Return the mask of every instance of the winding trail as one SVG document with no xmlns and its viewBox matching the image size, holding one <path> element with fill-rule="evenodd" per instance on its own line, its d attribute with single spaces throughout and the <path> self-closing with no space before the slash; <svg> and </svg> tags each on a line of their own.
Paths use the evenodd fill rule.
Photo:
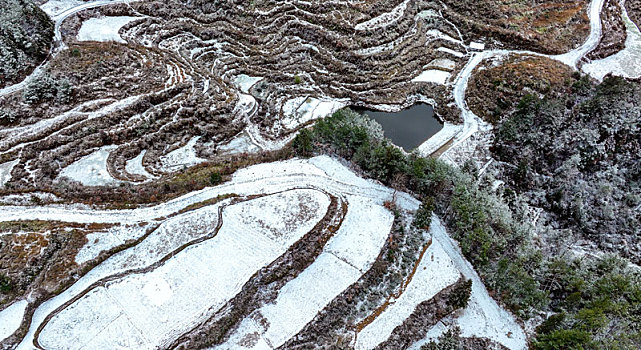
<svg viewBox="0 0 641 350">
<path fill-rule="evenodd" d="M 453 139 L 452 145 L 438 157 L 443 158 L 452 150 L 468 139 L 475 133 L 479 131 L 486 131 L 491 129 L 491 125 L 484 122 L 481 118 L 471 111 L 466 102 L 465 95 L 469 80 L 473 72 L 479 64 L 486 59 L 494 57 L 506 56 L 512 54 L 527 54 L 545 57 L 559 61 L 576 69 L 581 59 L 598 45 L 602 34 L 602 25 L 600 16 L 605 0 L 592 0 L 589 8 L 590 28 L 590 33 L 586 41 L 579 47 L 562 55 L 548 55 L 526 50 L 487 50 L 473 54 L 468 62 L 455 81 L 453 92 L 456 104 L 461 111 L 461 116 L 463 120 L 463 128 Z M 441 146 L 445 145 L 445 141 Z"/>
</svg>

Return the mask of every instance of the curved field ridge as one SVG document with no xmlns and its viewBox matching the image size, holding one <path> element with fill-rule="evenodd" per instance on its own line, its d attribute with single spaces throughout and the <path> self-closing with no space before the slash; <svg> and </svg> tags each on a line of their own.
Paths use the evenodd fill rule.
<svg viewBox="0 0 641 350">
<path fill-rule="evenodd" d="M 443 289 L 455 283 L 461 275 L 449 256 L 442 248 L 437 240 L 433 240 L 419 263 L 416 274 L 412 278 L 406 289 L 399 298 L 390 302 L 390 306 L 380 315 L 358 333 L 355 349 L 359 350 L 372 349 L 382 343 L 391 335 L 393 330 L 412 314 L 416 307 L 422 302 L 432 298 Z"/>
<path fill-rule="evenodd" d="M 341 292 L 359 279 L 363 273 L 371 267 L 391 229 L 393 218 L 393 214 L 381 206 L 373 203 L 370 199 L 354 196 L 348 196 L 349 209 L 347 215 L 339 229 L 327 244 L 324 250 L 317 258 L 314 263 L 302 272 L 298 277 L 287 284 L 280 290 L 275 302 L 264 306 L 243 320 L 227 342 L 213 348 L 218 350 L 229 349 L 267 349 L 279 347 L 302 329 L 321 310 Z M 245 340 L 253 337 L 251 343 Z"/>
<path fill-rule="evenodd" d="M 159 224 L 135 245 L 116 254 L 91 270 L 68 289 L 37 307 L 27 334 L 18 349 L 31 349 L 35 345 L 45 348 L 112 348 L 119 345 L 128 348 L 163 347 L 214 315 L 223 304 L 234 297 L 254 273 L 280 256 L 291 245 L 313 227 L 323 215 L 330 202 L 328 195 L 337 196 L 347 203 L 347 214 L 338 230 L 326 244 L 314 262 L 279 289 L 275 299 L 243 317 L 229 339 L 238 339 L 255 328 L 264 344 L 282 344 L 302 329 L 326 305 L 367 271 L 380 251 L 391 224 L 391 213 L 382 206 L 395 198 L 397 209 L 413 212 L 420 203 L 405 192 L 396 192 L 373 181 L 360 178 L 336 160 L 325 155 L 305 160 L 298 159 L 257 165 L 237 171 L 230 182 L 191 193 L 160 205 L 130 210 L 96 210 L 57 205 L 24 207 L 8 206 L 0 214 L 0 222 L 23 217 L 88 222 L 121 222 L 127 225 L 157 220 Z M 462 329 L 479 337 L 487 337 L 514 348 L 525 348 L 525 336 L 510 314 L 504 311 L 490 298 L 480 280 L 434 217 L 432 237 L 446 253 L 445 261 L 452 261 L 457 271 L 473 281 L 472 309 L 463 313 L 460 319 L 462 326 L 471 314 L 479 326 Z M 418 272 L 401 298 L 387 310 L 392 320 L 402 321 L 404 312 L 427 297 L 415 298 L 413 283 L 419 286 L 434 278 L 428 269 Z M 238 195 L 195 210 L 184 211 L 187 207 L 231 193 Z M 269 326 L 257 325 L 255 319 L 269 319 Z M 503 339 L 506 328 L 512 334 L 508 340 Z M 141 235 L 138 229 L 131 231 L 132 238 Z"/>
<path fill-rule="evenodd" d="M 81 298 L 58 313 L 46 324 L 38 338 L 40 345 L 46 349 L 65 348 L 112 348 L 115 340 L 122 339 L 128 343 L 116 345 L 141 349 L 162 347 L 192 327 L 211 312 L 217 310 L 236 294 L 254 272 L 274 260 L 320 220 L 329 204 L 329 198 L 321 192 L 314 190 L 294 190 L 247 201 L 226 207 L 222 214 L 223 225 L 214 237 L 179 252 L 164 264 L 148 272 L 133 274 L 108 282 L 91 290 Z"/>
</svg>

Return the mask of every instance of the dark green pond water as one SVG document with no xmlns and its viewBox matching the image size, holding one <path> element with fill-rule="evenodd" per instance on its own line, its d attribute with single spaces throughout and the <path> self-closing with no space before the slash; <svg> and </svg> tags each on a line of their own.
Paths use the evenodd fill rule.
<svg viewBox="0 0 641 350">
<path fill-rule="evenodd" d="M 424 142 L 443 128 L 443 124 L 434 116 L 434 111 L 431 105 L 421 103 L 395 113 L 383 112 L 365 109 L 360 107 L 352 107 L 353 110 L 367 115 L 378 122 L 383 128 L 385 136 L 390 139 L 395 144 L 403 148 L 405 151 L 410 152 Z"/>
</svg>

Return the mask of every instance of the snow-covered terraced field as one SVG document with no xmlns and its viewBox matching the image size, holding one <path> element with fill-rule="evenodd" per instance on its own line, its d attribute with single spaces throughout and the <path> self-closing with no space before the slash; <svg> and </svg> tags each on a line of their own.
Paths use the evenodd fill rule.
<svg viewBox="0 0 641 350">
<path fill-rule="evenodd" d="M 312 228 L 322 218 L 329 203 L 329 198 L 321 192 L 313 190 L 293 190 L 225 207 L 223 214 L 223 225 L 214 237 L 189 247 L 175 254 L 162 265 L 148 272 L 133 273 L 121 278 L 108 281 L 95 288 L 54 316 L 46 325 L 37 340 L 45 348 L 108 348 L 113 345 L 113 334 L 120 334 L 120 338 L 135 340 L 135 347 L 141 349 L 163 347 L 199 322 L 203 318 L 216 311 L 235 295 L 254 272 L 274 260 Z M 89 332 L 78 333 L 78 329 L 101 330 L 97 333 Z M 153 249 L 160 249 L 163 245 L 157 244 Z M 209 230 L 217 229 L 214 224 Z"/>
<path fill-rule="evenodd" d="M 0 341 L 6 338 L 12 334 L 17 330 L 21 323 L 24 315 L 25 309 L 29 303 L 25 300 L 21 300 L 10 305 L 6 308 L 0 312 Z"/>
<path fill-rule="evenodd" d="M 61 177 L 65 177 L 79 182 L 86 186 L 107 185 L 112 185 L 117 184 L 120 182 L 112 177 L 109 173 L 107 167 L 107 159 L 111 150 L 115 149 L 115 146 L 105 146 L 86 156 L 78 160 L 62 170 L 60 174 Z"/>
<path fill-rule="evenodd" d="M 92 18 L 84 22 L 83 23 L 77 35 L 77 40 L 82 41 L 111 41 L 125 43 L 125 42 L 117 32 L 126 24 L 139 18 L 140 17 L 120 16 L 115 17 L 110 17 Z"/>
<path fill-rule="evenodd" d="M 195 192 L 156 206 L 127 210 L 93 210 L 57 205 L 23 207 L 7 206 L 0 213 L 0 222 L 22 218 L 53 219 L 72 222 L 120 222 L 129 226 L 92 234 L 79 259 L 86 261 L 125 241 L 137 240 L 134 245 L 115 254 L 92 269 L 64 292 L 38 306 L 19 349 L 31 349 L 35 343 L 46 349 L 69 348 L 152 348 L 165 346 L 214 315 L 243 288 L 255 272 L 276 260 L 295 242 L 312 229 L 326 213 L 330 200 L 329 195 L 335 196 L 348 206 L 341 224 L 312 263 L 279 289 L 274 299 L 244 316 L 220 348 L 239 348 L 238 341 L 257 334 L 254 348 L 273 348 L 283 344 L 295 335 L 338 295 L 355 282 L 371 267 L 390 231 L 393 215 L 383 204 L 396 198 L 397 208 L 411 212 L 418 208 L 418 201 L 405 193 L 394 191 L 370 180 L 361 179 L 336 160 L 325 155 L 305 160 L 300 159 L 256 165 L 237 171 L 230 182 Z M 463 324 L 467 313 L 489 326 L 472 330 L 480 337 L 501 338 L 497 334 L 485 331 L 511 329 L 514 348 L 523 348 L 526 340 L 510 315 L 498 308 L 438 223 L 431 231 L 433 242 L 407 289 L 386 311 L 359 334 L 359 348 L 371 348 L 385 339 L 394 324 L 403 320 L 413 307 L 456 280 L 460 273 L 474 281 L 472 310 L 460 316 Z M 183 209 L 229 193 L 237 196 L 187 211 Z M 502 312 L 503 319 L 492 319 L 497 312 Z M 424 293 L 428 286 L 432 292 Z"/>
<path fill-rule="evenodd" d="M 390 301 L 390 305 L 377 318 L 358 333 L 355 349 L 373 349 L 388 338 L 394 329 L 410 316 L 415 309 L 421 302 L 429 300 L 443 289 L 459 280 L 460 274 L 451 259 L 442 248 L 439 241 L 433 240 L 423 256 L 414 275 L 404 291 L 398 299 Z"/>
<path fill-rule="evenodd" d="M 118 136 L 111 142 L 92 144 L 92 148 L 115 146 L 109 153 L 107 168 L 115 180 L 141 182 L 152 177 L 125 166 L 146 148 L 145 168 L 153 175 L 179 170 L 215 156 L 279 149 L 293 138 L 295 132 L 313 120 L 324 117 L 340 108 L 354 104 L 398 110 L 408 107 L 421 98 L 416 92 L 418 83 L 438 107 L 452 102 L 447 83 L 453 73 L 431 70 L 412 81 L 419 74 L 418 69 L 432 67 L 453 70 L 464 62 L 467 50 L 456 27 L 434 11 L 432 16 L 418 15 L 419 10 L 408 1 L 386 4 L 386 10 L 375 16 L 349 1 L 336 1 L 331 9 L 317 8 L 321 3 L 301 3 L 263 4 L 257 8 L 245 6 L 222 6 L 220 10 L 236 30 L 232 33 L 210 16 L 185 18 L 172 10 L 160 12 L 150 9 L 147 1 L 125 0 L 50 0 L 40 6 L 54 21 L 55 42 L 51 57 L 25 82 L 0 90 L 0 96 L 13 94 L 26 86 L 26 82 L 64 58 L 58 54 L 71 46 L 77 54 L 86 47 L 110 48 L 104 41 L 120 43 L 139 51 L 142 66 L 162 67 L 165 74 L 163 86 L 144 92 L 143 96 L 125 98 L 93 112 L 80 112 L 81 107 L 72 104 L 46 118 L 39 117 L 24 125 L 0 130 L 0 153 L 7 161 L 20 160 L 6 180 L 37 185 L 41 176 L 56 178 L 61 170 L 85 156 L 85 149 L 76 145 L 94 136 L 82 132 L 93 128 Z M 38 155 L 49 151 L 41 147 L 52 142 L 57 145 L 55 152 L 63 153 L 65 161 L 50 174 Z M 355 36 L 346 36 L 318 25 L 326 21 L 355 28 Z M 195 14 L 202 5 L 177 1 L 171 4 L 164 2 L 167 8 L 192 8 Z M 90 185 L 113 184 L 117 182 L 102 175 L 81 182 Z M 111 79 L 117 83 L 104 90 L 117 89 L 124 76 L 98 76 L 101 81 Z M 232 143 L 233 137 L 243 133 L 251 142 Z M 232 146 L 212 150 L 202 151 L 204 145 L 212 144 Z M 95 81 L 77 89 L 99 90 Z M 316 39 L 303 34 L 310 30 L 321 33 Z M 189 29 L 176 33 L 170 27 L 175 25 Z M 340 13 L 353 13 L 350 17 L 336 21 Z M 96 98 L 111 97 L 108 90 Z M 220 37 L 210 38 L 212 32 L 220 32 Z M 389 79 L 388 72 L 395 72 L 396 79 Z M 154 99 L 155 103 L 145 104 L 141 100 Z M 244 18 L 254 18 L 254 23 L 245 23 Z M 298 28 L 290 33 L 279 28 Z M 376 62 L 388 68 L 378 70 Z M 394 52 L 403 52 L 403 56 L 395 57 Z M 141 72 L 128 71 L 133 77 Z M 20 152 L 28 146 L 31 152 Z M 274 64 L 264 64 L 265 58 Z"/>
<path fill-rule="evenodd" d="M 281 289 L 274 303 L 266 305 L 243 320 L 227 342 L 213 349 L 269 349 L 279 347 L 302 329 L 321 310 L 335 297 L 358 279 L 373 263 L 390 231 L 394 216 L 388 210 L 366 198 L 353 196 L 346 197 L 349 207 L 348 212 L 341 226 L 312 265 L 303 271 L 298 277 L 287 284 Z M 255 337 L 255 342 L 246 342 L 249 337 Z"/>
<path fill-rule="evenodd" d="M 123 137 L 115 143 L 91 145 L 92 153 L 64 154 L 69 161 L 56 173 L 89 186 L 121 184 L 126 181 L 141 181 L 207 161 L 198 151 L 208 147 L 223 155 L 278 149 L 288 142 L 300 127 L 341 107 L 356 104 L 394 111 L 427 99 L 434 105 L 458 106 L 464 125 L 447 124 L 442 131 L 419 148 L 423 154 L 445 151 L 441 156 L 448 160 L 474 133 L 491 128 L 467 108 L 465 92 L 469 78 L 484 59 L 523 51 L 484 49 L 484 44 L 466 44 L 459 30 L 436 10 L 423 10 L 408 1 L 398 1 L 373 17 L 339 1 L 330 12 L 347 13 L 346 7 L 357 13 L 336 23 L 354 28 L 351 38 L 298 18 L 302 14 L 334 24 L 331 15 L 313 13 L 288 3 L 265 9 L 226 8 L 229 21 L 239 28 L 233 35 L 212 25 L 211 18 L 154 17 L 154 12 L 132 0 L 97 1 L 51 0 L 41 6 L 55 20 L 55 55 L 66 47 L 64 21 L 85 10 L 124 2 L 130 15 L 89 18 L 79 24 L 76 41 L 114 41 L 164 52 L 162 60 L 153 61 L 151 52 L 140 53 L 142 65 L 160 64 L 167 69 L 163 90 L 119 99 L 109 98 L 85 102 L 44 120 L 0 130 L 0 146 L 5 162 L 0 165 L 0 186 L 12 181 L 14 166 L 36 180 L 39 151 L 26 152 L 22 150 L 49 144 L 54 137 L 65 146 L 64 135 L 104 122 L 105 130 Z M 291 339 L 327 305 L 368 271 L 386 241 L 394 217 L 383 205 L 392 200 L 401 211 L 416 211 L 418 200 L 359 177 L 329 156 L 252 166 L 238 171 L 230 182 L 190 193 L 158 205 L 121 210 L 98 210 L 83 206 L 2 206 L 0 221 L 29 220 L 118 224 L 106 230 L 92 232 L 74 260 L 81 265 L 115 248 L 127 246 L 90 270 L 66 290 L 38 306 L 20 348 L 29 350 L 35 344 L 47 348 L 162 348 L 219 312 L 260 270 L 277 260 L 323 217 L 333 197 L 349 206 L 343 223 L 312 263 L 281 287 L 274 299 L 243 315 L 219 348 L 276 348 Z M 463 336 L 486 337 L 511 349 L 527 348 L 526 336 L 513 317 L 491 299 L 482 283 L 435 217 L 431 244 L 404 292 L 356 336 L 354 347 L 368 350 L 384 342 L 418 305 L 457 281 L 461 275 L 474 281 L 469 307 L 448 317 L 450 323 L 460 325 Z M 605 60 L 585 64 L 582 69 L 599 79 L 608 71 L 634 77 L 635 65 L 616 65 L 637 55 L 638 29 L 627 20 L 629 41 L 624 51 Z M 601 36 L 600 13 L 604 0 L 592 0 L 589 12 L 591 34 L 583 44 L 565 55 L 548 56 L 576 68 L 583 57 L 596 46 Z M 180 89 L 180 93 L 161 98 L 151 108 L 131 114 L 130 108 L 155 93 L 161 94 Z M 20 312 L 3 309 L 0 320 L 8 320 L 0 335 L 13 333 Z M 439 323 L 414 349 L 446 329 Z M 221 126 L 237 128 L 220 138 L 211 138 Z M 23 88 L 25 82 L 0 90 L 2 97 Z M 308 39 L 304 31 L 322 32 L 323 40 Z M 281 38 L 281 28 L 304 28 Z M 188 28 L 184 33 L 172 33 L 171 25 Z M 150 138 L 139 145 L 140 129 Z M 249 27 L 237 18 L 255 18 Z M 209 32 L 220 29 L 221 35 L 213 40 Z M 124 112 L 122 119 L 111 121 L 111 116 Z M 208 202 L 220 196 L 232 196 L 214 203 Z M 264 60 L 264 52 L 271 52 L 269 65 Z M 14 304 L 24 310 L 27 300 Z M 328 45 L 339 41 L 348 45 Z"/>
</svg>

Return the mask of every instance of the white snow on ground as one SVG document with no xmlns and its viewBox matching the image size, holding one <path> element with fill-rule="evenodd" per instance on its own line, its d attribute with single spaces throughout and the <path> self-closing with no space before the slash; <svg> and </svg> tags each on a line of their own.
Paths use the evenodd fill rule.
<svg viewBox="0 0 641 350">
<path fill-rule="evenodd" d="M 615 75 L 631 78 L 636 78 L 641 77 L 641 33 L 639 29 L 630 19 L 625 8 L 623 1 L 621 1 L 621 7 L 623 10 L 622 16 L 626 26 L 627 36 L 624 49 L 617 53 L 604 59 L 593 61 L 587 64 L 583 65 L 582 70 L 598 80 L 602 81 L 606 74 L 611 73 Z"/>
<path fill-rule="evenodd" d="M 437 133 L 416 148 L 422 156 L 426 157 L 431 155 L 461 132 L 463 128 L 461 125 L 457 125 L 445 122 L 443 128 Z"/>
<path fill-rule="evenodd" d="M 316 314 L 343 290 L 359 278 L 361 274 L 355 269 L 331 254 L 321 254 L 308 269 L 304 270 L 300 275 L 282 288 L 275 303 L 266 305 L 252 316 L 244 319 L 237 330 L 227 342 L 213 348 L 218 350 L 229 349 L 252 349 L 256 350 L 273 349 L 281 345 L 303 328 Z M 246 342 L 249 337 L 258 339 L 254 342 Z M 258 318 L 263 322 L 256 322 Z"/>
<path fill-rule="evenodd" d="M 347 214 L 340 228 L 328 242 L 323 251 L 313 263 L 298 276 L 283 287 L 274 302 L 264 306 L 242 321 L 238 329 L 233 333 L 228 341 L 213 349 L 265 349 L 265 344 L 269 344 L 270 348 L 275 348 L 280 346 L 297 333 L 340 293 L 360 278 L 362 274 L 370 268 L 378 255 L 391 228 L 394 218 L 391 212 L 367 197 L 347 196 L 348 208 Z M 252 347 L 244 340 L 250 336 L 259 336 L 260 340 Z M 267 322 L 256 322 L 257 318 Z"/>
<path fill-rule="evenodd" d="M 120 223 L 127 224 L 148 221 L 169 216 L 190 205 L 225 194 L 252 195 L 262 193 L 271 193 L 304 186 L 323 189 L 338 194 L 352 194 L 372 196 L 379 203 L 392 199 L 394 191 L 375 182 L 358 177 L 338 161 L 325 155 L 306 160 L 295 159 L 280 162 L 261 164 L 238 170 L 234 175 L 232 181 L 218 186 L 192 192 L 159 205 L 134 209 L 114 210 L 96 210 L 77 208 L 61 205 L 50 205 L 38 207 L 4 206 L 0 214 L 0 221 L 31 220 L 51 220 L 80 223 Z M 418 201 L 405 192 L 396 192 L 397 202 L 404 206 Z"/>
<path fill-rule="evenodd" d="M 125 165 L 125 169 L 128 173 L 133 174 L 140 175 L 144 176 L 149 179 L 154 178 L 154 176 L 149 173 L 144 167 L 142 163 L 143 158 L 147 150 L 143 150 L 139 155 L 134 158 L 127 161 Z"/>
<path fill-rule="evenodd" d="M 220 145 L 217 150 L 222 153 L 228 154 L 251 153 L 260 151 L 260 148 L 252 142 L 252 140 L 246 132 L 243 132 L 239 134 L 226 144 Z"/>
<path fill-rule="evenodd" d="M 446 47 L 440 47 L 436 50 L 439 51 L 444 52 L 452 55 L 456 57 L 461 58 L 465 56 L 465 54 L 451 49 Z"/>
<path fill-rule="evenodd" d="M 234 78 L 233 82 L 242 92 L 247 94 L 253 85 L 254 85 L 265 78 L 259 77 L 253 77 L 243 74 L 241 74 Z"/>
<path fill-rule="evenodd" d="M 91 348 L 109 348 L 113 342 L 111 335 L 121 331 L 120 337 L 145 340 L 138 343 L 139 348 L 161 348 L 217 310 L 236 294 L 253 274 L 285 252 L 287 248 L 310 230 L 323 216 L 329 204 L 329 197 L 320 191 L 303 189 L 286 192 L 251 200 L 227 207 L 223 212 L 223 226 L 216 236 L 178 252 L 163 264 L 147 273 L 133 274 L 107 282 L 104 286 L 97 287 L 61 312 L 55 315 L 40 334 L 39 341 L 46 348 L 81 348 L 91 341 Z M 125 329 L 116 329 L 112 324 L 125 315 L 132 326 Z M 77 332 L 78 329 L 93 330 L 88 332 Z M 105 299 L 114 301 L 105 303 Z"/>
<path fill-rule="evenodd" d="M 324 117 L 333 113 L 337 110 L 344 107 L 347 104 L 343 101 L 331 100 L 323 100 L 311 97 L 298 97 L 289 100 L 284 103 L 281 110 L 282 112 L 281 124 L 285 129 L 292 130 L 307 122 Z"/>
<path fill-rule="evenodd" d="M 29 193 L 25 193 L 11 194 L 3 196 L 0 196 L 0 204 L 3 205 L 21 206 L 28 205 L 32 205 L 38 203 L 49 203 L 58 202 L 62 201 L 62 199 L 53 194 L 45 192 L 31 192 Z"/>
<path fill-rule="evenodd" d="M 399 20 L 404 14 L 408 4 L 410 0 L 405 0 L 400 4 L 395 7 L 392 11 L 382 14 L 367 21 L 357 24 L 355 27 L 356 30 L 371 30 L 385 27 Z"/>
<path fill-rule="evenodd" d="M 372 265 L 379 253 L 391 229 L 394 217 L 390 211 L 368 198 L 353 196 L 347 196 L 348 208 L 348 213 L 339 229 L 335 235 L 327 244 L 324 250 L 328 253 L 333 255 L 346 262 L 352 267 L 358 269 L 361 274 L 365 273 Z"/>
<path fill-rule="evenodd" d="M 126 241 L 136 239 L 142 237 L 147 231 L 150 225 L 123 225 L 107 229 L 106 231 L 95 232 L 87 235 L 88 242 L 79 250 L 75 258 L 76 264 L 81 264 L 97 257 L 100 253 L 121 245 L 126 243 Z"/>
<path fill-rule="evenodd" d="M 451 75 L 451 73 L 441 70 L 430 69 L 423 72 L 416 77 L 411 80 L 413 82 L 427 82 L 439 84 L 444 85 L 447 81 Z"/>
<path fill-rule="evenodd" d="M 427 9 L 429 10 L 424 10 L 420 12 L 415 16 L 418 18 L 424 18 L 437 17 L 441 17 L 441 15 L 434 10 L 432 9 Z"/>
<path fill-rule="evenodd" d="M 456 282 L 459 278 L 460 274 L 451 258 L 441 246 L 439 241 L 433 240 L 420 262 L 415 274 L 405 290 L 397 300 L 392 300 L 388 308 L 358 334 L 354 349 L 372 349 L 389 338 L 395 328 L 403 323 L 414 311 L 419 304 L 432 298 L 440 291 Z"/>
<path fill-rule="evenodd" d="M 5 162 L 0 164 L 0 187 L 3 187 L 12 177 L 11 173 L 14 167 L 18 164 L 18 160 L 14 160 L 14 161 Z"/>
<path fill-rule="evenodd" d="M 467 307 L 460 313 L 455 314 L 455 324 L 460 325 L 462 337 L 481 337 L 490 339 L 499 343 L 512 350 L 527 349 L 527 341 L 524 331 L 516 322 L 514 316 L 499 306 L 489 295 L 479 276 L 468 261 L 464 259 L 456 242 L 448 236 L 438 217 L 433 216 L 430 232 L 432 233 L 433 242 L 438 241 L 464 277 L 472 280 L 472 293 Z M 414 344 L 410 349 L 418 350 L 422 344 L 427 342 L 434 336 L 439 333 L 435 330 L 428 332 L 427 338 Z M 442 326 L 436 325 L 435 327 L 443 328 Z"/>
<path fill-rule="evenodd" d="M 78 160 L 66 167 L 60 172 L 59 177 L 66 177 L 72 180 L 77 181 L 87 186 L 113 185 L 121 182 L 110 175 L 107 169 L 107 161 L 110 151 L 111 151 L 118 147 L 114 145 L 108 145 L 100 148 L 96 151 Z"/>
<path fill-rule="evenodd" d="M 479 50 L 481 51 L 485 49 L 485 44 L 483 43 L 475 42 L 471 42 L 470 44 L 470 48 L 475 50 Z"/>
<path fill-rule="evenodd" d="M 109 17 L 91 18 L 83 22 L 81 27 L 78 32 L 77 37 L 77 41 L 100 41 L 98 42 L 113 41 L 123 43 L 127 42 L 121 38 L 118 30 L 128 23 L 140 18 L 141 17 L 121 16 L 115 16 L 113 17 Z"/>
<path fill-rule="evenodd" d="M 50 0 L 39 7 L 51 17 L 55 17 L 63 12 L 75 7 L 79 6 L 86 3 L 80 0 Z"/>
<path fill-rule="evenodd" d="M 197 156 L 194 147 L 200 137 L 198 136 L 192 138 L 187 144 L 160 157 L 161 166 L 160 169 L 166 172 L 172 172 L 198 164 L 207 161 L 207 160 Z"/>
<path fill-rule="evenodd" d="M 94 283 L 102 279 L 118 273 L 148 267 L 181 246 L 199 238 L 206 236 L 218 223 L 218 207 L 228 201 L 224 201 L 206 207 L 173 217 L 162 224 L 158 229 L 154 231 L 139 244 L 114 255 L 90 271 L 73 285 L 62 293 L 40 305 L 34 314 L 32 326 L 21 345 L 23 349 L 30 349 L 35 330 L 44 320 L 46 316 L 69 300 L 80 294 Z M 139 232 L 122 230 L 117 238 L 123 241 L 137 238 Z"/>
<path fill-rule="evenodd" d="M 0 341 L 8 337 L 14 333 L 19 327 L 22 322 L 25 310 L 28 304 L 29 303 L 25 300 L 15 302 L 6 308 L 0 312 Z"/>
<path fill-rule="evenodd" d="M 0 213 L 0 221 L 25 219 L 56 220 L 71 222 L 100 222 L 125 223 L 148 222 L 157 218 L 167 217 L 190 205 L 224 194 L 233 193 L 248 195 L 279 192 L 303 187 L 322 189 L 331 193 L 345 196 L 350 195 L 364 197 L 379 205 L 393 198 L 394 191 L 373 181 L 360 178 L 336 160 L 326 156 L 304 160 L 298 159 L 252 166 L 238 171 L 230 182 L 190 193 L 176 199 L 154 206 L 125 210 L 90 210 L 58 205 L 50 205 L 37 207 L 5 206 Z M 66 302 L 84 291 L 93 283 L 101 279 L 123 271 L 149 266 L 181 245 L 203 236 L 215 225 L 219 203 L 171 217 L 137 246 L 120 252 L 93 269 L 61 294 L 40 305 L 36 311 L 28 333 L 19 348 L 31 349 L 35 331 L 47 316 Z M 489 296 L 477 276 L 452 243 L 436 217 L 433 217 L 433 240 L 438 240 L 462 273 L 474 281 L 473 295 L 478 294 L 479 305 L 483 307 L 484 323 L 470 331 L 502 337 L 501 333 L 511 332 L 513 337 L 504 341 L 509 347 L 519 349 L 524 347 L 525 337 L 511 315 L 501 309 Z M 116 319 L 96 340 L 101 342 L 107 339 L 124 342 L 131 341 L 134 348 L 138 348 L 139 337 L 134 333 L 130 337 L 114 336 L 132 327 L 124 316 Z M 153 284 L 147 290 L 162 287 L 158 279 L 166 277 L 161 274 L 143 284 L 143 277 L 150 274 L 135 275 L 130 279 L 120 279 L 109 285 L 125 285 L 129 288 L 143 288 L 149 283 Z M 420 203 L 408 194 L 396 192 L 397 206 L 411 210 L 416 209 Z M 180 265 L 200 267 L 198 259 L 208 259 L 196 251 L 183 256 L 191 262 Z M 133 305 L 131 310 L 142 310 L 149 304 Z M 240 238 L 237 233 L 223 235 L 231 240 Z M 91 343 L 86 346 L 95 348 L 105 344 Z M 222 230 L 231 230 L 225 227 L 231 221 L 226 219 Z M 171 289 L 175 280 L 166 280 Z M 199 273 L 194 273 L 193 281 L 199 279 Z M 187 249 L 175 255 L 174 259 L 187 251 Z M 210 253 L 217 249 L 208 245 Z M 195 249 L 203 243 L 189 247 Z M 230 215 L 226 208 L 223 215 Z M 247 255 L 243 253 L 232 258 Z M 223 252 L 221 256 L 230 256 Z M 181 294 L 174 290 L 174 295 Z M 138 301 L 145 300 L 138 296 Z M 117 327 L 126 328 L 121 331 Z"/>
<path fill-rule="evenodd" d="M 485 122 L 470 110 L 465 99 L 465 94 L 470 76 L 476 67 L 486 58 L 497 56 L 507 55 L 509 51 L 496 50 L 494 51 L 485 51 L 480 53 L 474 54 L 465 66 L 455 81 L 453 93 L 456 104 L 461 111 L 461 116 L 464 123 L 461 131 L 452 139 L 453 143 L 444 153 L 440 155 L 440 158 L 447 158 L 448 153 L 455 152 L 455 148 L 464 143 L 472 135 L 478 131 L 491 130 L 491 125 Z M 431 147 L 425 147 L 426 151 L 432 148 L 437 149 L 446 143 L 439 145 L 435 142 L 428 140 L 425 142 L 430 142 Z"/>
</svg>

